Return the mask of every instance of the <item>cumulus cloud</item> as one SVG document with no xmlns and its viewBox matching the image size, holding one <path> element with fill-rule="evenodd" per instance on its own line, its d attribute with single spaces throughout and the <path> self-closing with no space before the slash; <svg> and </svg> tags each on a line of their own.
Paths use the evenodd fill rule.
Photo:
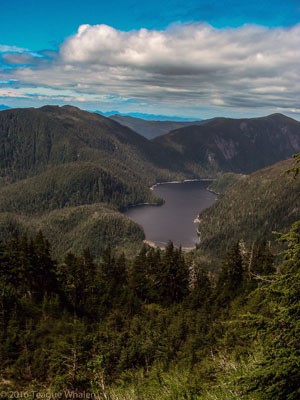
<svg viewBox="0 0 300 400">
<path fill-rule="evenodd" d="M 189 107 L 239 108 L 248 109 L 261 107 L 299 110 L 300 86 L 299 78 L 300 56 L 300 24 L 287 28 L 268 28 L 252 25 L 246 25 L 240 28 L 216 29 L 207 24 L 195 24 L 175 24 L 162 31 L 141 29 L 127 32 L 118 30 L 106 25 L 81 25 L 76 34 L 68 38 L 60 47 L 58 55 L 52 62 L 35 67 L 24 67 L 6 72 L 25 84 L 41 87 L 46 86 L 61 90 L 72 90 L 76 97 L 90 101 L 125 101 L 132 100 L 149 104 Z M 19 60 L 15 57 L 6 56 L 11 62 Z"/>
</svg>

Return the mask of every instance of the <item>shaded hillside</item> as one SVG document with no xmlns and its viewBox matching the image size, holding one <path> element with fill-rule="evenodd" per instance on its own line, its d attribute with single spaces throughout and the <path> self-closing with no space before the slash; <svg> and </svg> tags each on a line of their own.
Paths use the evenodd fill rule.
<svg viewBox="0 0 300 400">
<path fill-rule="evenodd" d="M 237 119 L 217 118 L 204 125 L 181 128 L 153 140 L 155 143 L 177 152 L 179 158 L 183 159 L 185 165 L 201 167 L 208 169 L 242 173 L 249 173 L 287 158 L 300 151 L 300 122 L 280 114 L 274 114 L 263 118 L 243 119 Z"/>
<path fill-rule="evenodd" d="M 200 221 L 199 227 L 200 235 L 200 248 L 207 250 L 213 249 L 215 253 L 222 253 L 238 240 L 243 239 L 250 245 L 257 237 L 264 236 L 269 239 L 273 237 L 272 231 L 286 231 L 296 219 L 300 219 L 300 181 L 298 180 L 289 183 L 289 177 L 283 172 L 292 166 L 292 160 L 289 159 L 258 171 L 248 176 L 244 175 L 226 191 L 224 197 L 217 201 L 213 206 L 201 213 L 199 217 Z"/>
<path fill-rule="evenodd" d="M 196 125 L 201 125 L 207 123 L 208 120 L 200 121 L 161 121 L 147 120 L 130 116 L 124 115 L 115 114 L 110 116 L 109 118 L 120 123 L 121 124 L 128 127 L 138 133 L 149 139 L 153 139 L 154 138 L 165 134 L 172 130 L 173 130 L 187 126 Z"/>
<path fill-rule="evenodd" d="M 53 248 L 53 253 L 56 258 L 61 259 L 66 253 L 71 251 L 77 253 L 89 248 L 93 256 L 100 257 L 103 251 L 108 245 L 112 247 L 123 247 L 133 242 L 141 243 L 144 238 L 144 233 L 141 227 L 122 214 L 116 211 L 108 205 L 104 204 L 94 204 L 75 207 L 71 207 L 46 213 L 38 217 L 33 217 L 11 213 L 0 213 L 0 239 L 6 239 L 17 228 L 22 234 L 26 233 L 31 235 L 41 230 L 46 234 Z"/>
<path fill-rule="evenodd" d="M 44 171 L 47 167 L 60 165 L 70 162 L 84 161 L 95 162 L 104 167 L 109 168 L 111 173 L 123 171 L 128 175 L 132 174 L 137 176 L 147 184 L 151 183 L 157 179 L 170 177 L 170 172 L 166 170 L 168 157 L 163 156 L 160 146 L 150 142 L 140 135 L 114 121 L 97 114 L 90 113 L 71 106 L 46 106 L 39 109 L 15 109 L 0 111 L 0 161 L 1 177 L 3 182 L 10 182 L 38 174 Z"/>
<path fill-rule="evenodd" d="M 131 175 L 125 176 L 112 175 L 109 170 L 109 166 L 106 170 L 95 163 L 81 162 L 74 162 L 51 168 L 40 174 L 0 188 L 0 212 L 13 212 L 25 214 L 40 214 L 47 211 L 86 204 L 100 203 L 103 202 L 112 204 L 116 209 L 123 210 L 129 206 L 141 202 L 158 202 L 161 200 L 145 185 L 138 185 Z"/>
</svg>

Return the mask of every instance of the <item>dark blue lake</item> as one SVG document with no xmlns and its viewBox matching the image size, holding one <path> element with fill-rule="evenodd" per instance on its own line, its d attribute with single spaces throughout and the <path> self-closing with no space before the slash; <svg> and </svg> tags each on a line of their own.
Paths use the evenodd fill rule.
<svg viewBox="0 0 300 400">
<path fill-rule="evenodd" d="M 193 249 L 198 241 L 197 230 L 197 223 L 194 222 L 200 212 L 214 203 L 217 198 L 215 194 L 206 189 L 210 182 L 204 181 L 190 181 L 181 183 L 171 183 L 161 184 L 154 187 L 154 192 L 165 200 L 164 204 L 160 206 L 150 205 L 142 205 L 133 207 L 127 210 L 125 214 L 143 227 L 147 241 L 152 242 L 157 246 L 164 247 L 170 239 L 175 245 Z"/>
</svg>

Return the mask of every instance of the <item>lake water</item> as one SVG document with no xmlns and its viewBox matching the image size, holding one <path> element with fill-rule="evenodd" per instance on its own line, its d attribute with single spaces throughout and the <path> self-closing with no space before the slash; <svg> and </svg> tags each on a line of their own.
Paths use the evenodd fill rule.
<svg viewBox="0 0 300 400">
<path fill-rule="evenodd" d="M 189 248 L 195 247 L 196 243 L 198 242 L 197 229 L 198 224 L 194 222 L 200 212 L 214 203 L 217 197 L 215 194 L 205 189 L 211 183 L 207 181 L 189 181 L 191 182 L 161 184 L 154 187 L 154 192 L 165 200 L 164 204 L 160 206 L 150 205 L 141 205 L 132 207 L 125 212 L 126 215 L 143 227 L 147 240 L 154 243 L 157 247 L 164 247 L 170 239 L 173 241 L 174 245 Z"/>
</svg>

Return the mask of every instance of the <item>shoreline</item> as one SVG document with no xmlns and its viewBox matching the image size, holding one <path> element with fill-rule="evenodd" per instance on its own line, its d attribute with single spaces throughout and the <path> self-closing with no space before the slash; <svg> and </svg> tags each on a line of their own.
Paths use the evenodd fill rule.
<svg viewBox="0 0 300 400">
<path fill-rule="evenodd" d="M 200 179 L 187 179 L 175 181 L 173 181 L 159 182 L 152 185 L 149 189 L 152 190 L 159 185 L 168 184 L 177 184 L 189 182 L 201 182 L 201 181 L 205 182 L 217 180 L 214 178 L 202 178 Z"/>
<path fill-rule="evenodd" d="M 159 248 L 161 250 L 165 250 L 165 246 L 163 247 L 160 246 L 155 244 L 155 242 L 148 240 L 144 239 L 143 242 L 153 248 Z M 197 245 L 196 243 L 194 247 L 181 247 L 182 252 L 184 252 L 185 253 L 196 249 L 196 245 Z M 174 245 L 175 249 L 176 248 L 178 247 Z M 166 244 L 167 246 L 167 243 Z"/>
<path fill-rule="evenodd" d="M 218 196 L 222 195 L 221 194 L 211 189 L 207 188 L 205 189 L 212 193 Z M 216 200 L 218 200 L 217 198 Z"/>
</svg>

